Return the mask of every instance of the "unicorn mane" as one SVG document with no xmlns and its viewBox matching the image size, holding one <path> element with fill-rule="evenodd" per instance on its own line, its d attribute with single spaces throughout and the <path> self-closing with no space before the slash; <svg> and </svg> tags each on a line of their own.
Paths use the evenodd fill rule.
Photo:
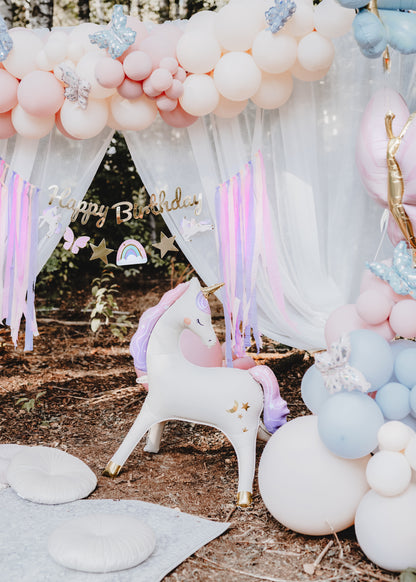
<svg viewBox="0 0 416 582">
<path fill-rule="evenodd" d="M 146 310 L 140 318 L 138 327 L 130 342 L 130 352 L 133 358 L 135 369 L 147 372 L 146 355 L 150 336 L 157 322 L 165 311 L 180 297 L 185 293 L 189 286 L 189 281 L 178 285 L 164 294 L 158 304 Z"/>
</svg>

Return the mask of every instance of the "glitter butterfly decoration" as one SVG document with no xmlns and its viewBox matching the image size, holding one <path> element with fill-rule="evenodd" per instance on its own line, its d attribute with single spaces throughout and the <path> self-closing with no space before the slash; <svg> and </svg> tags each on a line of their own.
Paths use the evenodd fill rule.
<svg viewBox="0 0 416 582">
<path fill-rule="evenodd" d="M 13 47 L 13 41 L 10 35 L 9 35 L 7 26 L 5 21 L 0 15 L 0 61 L 4 61 L 7 57 Z"/>
<path fill-rule="evenodd" d="M 316 367 L 321 373 L 323 377 L 325 386 L 331 395 L 332 394 L 345 390 L 351 391 L 356 389 L 366 393 L 371 387 L 371 385 L 360 371 L 352 367 L 348 362 L 351 351 L 350 342 L 348 336 L 342 336 L 338 341 L 333 343 L 328 351 L 315 354 L 315 363 Z"/>
<path fill-rule="evenodd" d="M 107 48 L 110 56 L 115 59 L 121 56 L 135 40 L 136 32 L 126 26 L 127 22 L 127 18 L 124 14 L 122 5 L 116 5 L 114 8 L 111 21 L 109 27 L 99 32 L 88 35 L 92 44 L 96 44 L 101 48 Z"/>
<path fill-rule="evenodd" d="M 90 83 L 80 78 L 73 69 L 65 65 L 59 65 L 62 72 L 62 81 L 69 86 L 64 89 L 64 95 L 70 102 L 77 102 L 82 109 L 86 109 L 88 104 L 88 99 L 91 88 Z"/>
<path fill-rule="evenodd" d="M 391 267 L 382 263 L 366 263 L 366 267 L 374 274 L 389 284 L 396 293 L 402 295 L 410 295 L 416 300 L 416 268 L 413 267 L 413 262 L 412 251 L 408 249 L 406 241 L 400 241 L 394 249 L 393 258 Z"/>
<path fill-rule="evenodd" d="M 269 26 L 267 30 L 271 30 L 272 33 L 276 33 L 283 28 L 287 21 L 292 17 L 296 10 L 296 4 L 291 0 L 274 0 L 275 5 L 270 8 L 265 12 L 265 16 L 267 23 Z"/>
<path fill-rule="evenodd" d="M 78 253 L 80 248 L 85 248 L 90 238 L 89 236 L 81 236 L 76 239 L 73 230 L 68 226 L 65 231 L 64 236 L 65 241 L 63 245 L 64 249 L 70 251 L 74 254 Z"/>
</svg>

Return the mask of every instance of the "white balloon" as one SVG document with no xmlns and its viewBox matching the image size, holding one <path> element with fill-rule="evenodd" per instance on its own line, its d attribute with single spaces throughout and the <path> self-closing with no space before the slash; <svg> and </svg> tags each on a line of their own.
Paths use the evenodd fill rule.
<svg viewBox="0 0 416 582">
<path fill-rule="evenodd" d="M 324 37 L 317 32 L 311 32 L 299 41 L 297 54 L 297 58 L 300 65 L 306 69 L 314 72 L 319 71 L 328 67 L 331 65 L 335 52 L 333 43 L 328 39 Z"/>
<path fill-rule="evenodd" d="M 251 99 L 257 106 L 266 109 L 274 109 L 279 107 L 285 103 L 289 98 L 293 89 L 293 80 L 292 75 L 288 72 L 277 75 L 272 75 L 265 73 L 262 74 L 262 80 L 259 89 Z"/>
<path fill-rule="evenodd" d="M 233 51 L 223 55 L 217 64 L 214 70 L 214 81 L 219 92 L 225 97 L 233 101 L 243 101 L 253 96 L 259 89 L 262 77 L 260 69 L 256 65 L 252 56 L 244 52 Z"/>
<path fill-rule="evenodd" d="M 82 109 L 77 103 L 66 100 L 65 101 L 60 111 L 61 122 L 64 129 L 72 136 L 79 139 L 88 139 L 97 135 L 103 130 L 107 123 L 108 117 L 108 105 L 106 100 L 99 100 L 89 99 L 87 109 Z"/>
<path fill-rule="evenodd" d="M 378 494 L 374 491 L 369 491 L 362 499 L 357 510 L 355 520 L 355 529 L 358 542 L 362 550 L 369 559 L 380 567 L 392 571 L 399 571 L 416 567 L 416 484 L 411 484 L 403 494 L 393 497 L 385 497 Z"/>
<path fill-rule="evenodd" d="M 106 57 L 106 52 L 104 49 L 100 49 L 97 44 L 92 44 L 89 35 L 94 33 L 101 32 L 102 28 L 98 24 L 92 23 L 81 23 L 72 30 L 69 36 L 69 43 L 75 43 L 82 47 L 84 53 L 89 52 L 99 52 Z"/>
<path fill-rule="evenodd" d="M 378 431 L 378 438 L 379 448 L 382 450 L 386 450 L 400 452 L 404 450 L 415 433 L 411 428 L 402 422 L 394 420 L 384 423 Z"/>
<path fill-rule="evenodd" d="M 5 69 L 20 80 L 27 74 L 37 69 L 36 57 L 39 51 L 42 50 L 43 44 L 42 39 L 29 29 L 19 28 L 8 30 L 13 43 L 13 48 L 2 63 Z"/>
<path fill-rule="evenodd" d="M 194 74 L 187 77 L 183 84 L 183 93 L 179 100 L 182 107 L 186 112 L 194 116 L 202 116 L 213 112 L 217 106 L 219 101 L 219 93 L 211 76 L 200 74 L 201 75 Z"/>
<path fill-rule="evenodd" d="M 366 471 L 366 475 L 369 486 L 380 495 L 391 496 L 400 495 L 406 490 L 410 483 L 412 474 L 410 466 L 407 460 L 403 454 L 398 452 L 384 450 L 378 452 L 369 460 Z"/>
<path fill-rule="evenodd" d="M 315 71 L 311 71 L 306 69 L 297 61 L 290 70 L 291 74 L 296 78 L 302 81 L 310 82 L 319 80 L 325 77 L 329 70 L 330 66 L 326 68 L 319 70 Z"/>
<path fill-rule="evenodd" d="M 204 31 L 215 36 L 215 21 L 217 13 L 212 11 L 206 10 L 202 10 L 192 15 L 189 20 L 186 27 L 186 33 L 196 31 Z"/>
<path fill-rule="evenodd" d="M 262 70 L 268 73 L 275 74 L 281 73 L 291 68 L 295 62 L 297 57 L 297 42 L 294 37 L 283 32 L 279 32 L 275 34 L 268 30 L 263 30 L 257 34 L 254 40 L 252 50 L 252 55 L 255 62 Z"/>
<path fill-rule="evenodd" d="M 64 35 L 64 39 L 59 33 L 52 33 L 45 44 L 44 49 L 48 59 L 55 65 L 61 62 L 66 58 L 67 52 L 68 43 L 68 39 L 66 35 Z"/>
<path fill-rule="evenodd" d="M 68 59 L 69 59 L 75 63 L 77 63 L 82 57 L 85 53 L 83 46 L 74 41 L 75 42 L 69 42 L 67 48 L 67 55 Z"/>
<path fill-rule="evenodd" d="M 178 60 L 180 65 L 189 72 L 201 74 L 210 72 L 215 67 L 221 56 L 221 48 L 215 36 L 205 31 L 198 30 L 193 32 L 187 32 L 182 35 L 178 42 L 176 50 Z"/>
<path fill-rule="evenodd" d="M 355 15 L 355 10 L 346 8 L 342 6 L 335 0 L 323 0 L 315 7 L 314 14 L 314 22 L 316 30 L 323 36 L 330 38 L 335 38 L 344 35 L 350 31 Z"/>
<path fill-rule="evenodd" d="M 158 111 L 156 103 L 145 95 L 133 100 L 125 99 L 118 94 L 116 94 L 111 98 L 110 107 L 113 120 L 122 128 L 137 131 L 143 130 L 151 125 L 155 119 Z"/>
<path fill-rule="evenodd" d="M 270 439 L 264 449 L 259 466 L 259 488 L 264 502 L 271 514 L 285 526 L 298 532 L 309 535 L 325 535 L 345 529 L 353 524 L 356 510 L 361 499 L 368 489 L 365 473 L 366 465 L 370 457 L 352 460 L 343 459 L 332 454 L 322 442 L 318 433 L 316 415 L 297 417 L 281 427 Z"/>
<path fill-rule="evenodd" d="M 313 31 L 314 27 L 314 9 L 313 5 L 305 2 L 297 2 L 296 11 L 290 20 L 286 24 L 282 30 L 288 34 L 298 37 L 302 37 Z"/>
<path fill-rule="evenodd" d="M 231 3 L 221 8 L 217 15 L 215 22 L 215 30 L 216 36 L 220 44 L 226 49 L 232 51 L 245 51 L 251 48 L 255 36 L 264 26 L 264 19 L 255 2 L 241 1 L 237 3 Z"/>
<path fill-rule="evenodd" d="M 95 73 L 97 63 L 103 56 L 94 52 L 85 54 L 79 61 L 76 67 L 76 74 L 82 79 L 89 82 L 91 86 L 89 96 L 93 99 L 104 99 L 113 95 L 118 90 L 115 88 L 106 88 L 98 83 Z"/>
<path fill-rule="evenodd" d="M 405 451 L 405 456 L 412 469 L 416 471 L 416 435 L 413 435 L 406 446 Z"/>
<path fill-rule="evenodd" d="M 13 125 L 15 128 L 17 133 L 24 137 L 32 139 L 39 139 L 47 135 L 52 129 L 55 123 L 55 115 L 44 117 L 33 116 L 29 114 L 18 104 L 12 111 L 11 117 Z"/>
<path fill-rule="evenodd" d="M 221 118 L 233 118 L 240 114 L 247 106 L 248 100 L 240 101 L 231 101 L 220 95 L 219 103 L 213 112 L 215 115 Z"/>
<path fill-rule="evenodd" d="M 47 56 L 44 49 L 41 49 L 37 54 L 35 59 L 38 70 L 39 69 L 46 72 L 51 71 L 54 67 L 54 66 Z"/>
</svg>

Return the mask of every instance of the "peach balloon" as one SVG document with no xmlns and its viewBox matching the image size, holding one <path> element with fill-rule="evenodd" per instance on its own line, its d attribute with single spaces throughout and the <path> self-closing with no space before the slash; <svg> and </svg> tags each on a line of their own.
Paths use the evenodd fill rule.
<svg viewBox="0 0 416 582">
<path fill-rule="evenodd" d="M 12 109 L 17 103 L 17 94 L 19 83 L 17 79 L 12 75 L 4 69 L 0 69 L 0 113 L 3 113 Z"/>
<path fill-rule="evenodd" d="M 168 70 L 164 68 L 159 67 L 152 72 L 149 78 L 149 82 L 150 82 L 155 91 L 161 92 L 165 91 L 171 87 L 173 80 L 172 74 Z"/>
<path fill-rule="evenodd" d="M 173 79 L 172 82 L 171 86 L 165 91 L 166 96 L 170 98 L 171 99 L 177 99 L 181 97 L 183 93 L 184 89 L 183 87 L 183 83 L 177 80 L 178 79 Z"/>
<path fill-rule="evenodd" d="M 249 356 L 242 356 L 244 357 L 237 358 L 233 360 L 233 368 L 239 368 L 237 369 L 247 370 L 252 368 L 256 366 L 256 363 L 254 359 Z"/>
<path fill-rule="evenodd" d="M 106 100 L 95 100 L 90 98 L 86 109 L 80 108 L 77 103 L 65 100 L 60 112 L 62 125 L 69 134 L 79 139 L 88 139 L 96 136 L 103 130 L 107 123 L 108 117 L 108 105 Z"/>
<path fill-rule="evenodd" d="M 104 99 L 111 96 L 116 92 L 116 88 L 107 88 L 100 85 L 96 78 L 95 72 L 97 64 L 104 56 L 95 52 L 88 52 L 79 61 L 76 67 L 76 72 L 79 77 L 85 81 L 89 82 L 91 86 L 89 97 L 92 99 Z"/>
<path fill-rule="evenodd" d="M 0 113 L 0 139 L 7 139 L 13 136 L 16 132 L 12 122 L 12 111 L 8 111 L 4 113 Z"/>
<path fill-rule="evenodd" d="M 178 100 L 176 99 L 172 99 L 165 95 L 162 95 L 156 98 L 156 102 L 157 106 L 160 111 L 172 111 L 176 108 L 178 104 Z"/>
<path fill-rule="evenodd" d="M 126 56 L 123 63 L 124 73 L 131 79 L 137 81 L 144 80 L 151 74 L 152 70 L 152 61 L 149 55 L 145 52 L 139 50 L 135 50 Z"/>
<path fill-rule="evenodd" d="M 176 43 L 160 34 L 153 33 L 140 42 L 140 50 L 146 52 L 151 59 L 153 68 L 157 68 L 161 60 L 165 57 L 176 57 Z"/>
<path fill-rule="evenodd" d="M 214 81 L 219 92 L 228 99 L 235 101 L 243 101 L 253 96 L 258 90 L 260 86 L 262 78 L 261 72 L 255 63 L 253 57 L 245 52 L 238 52 L 236 51 L 227 53 L 221 57 L 214 70 Z"/>
<path fill-rule="evenodd" d="M 329 67 L 333 60 L 335 52 L 334 46 L 331 40 L 314 31 L 302 38 L 299 42 L 297 52 L 297 59 L 300 65 L 306 69 L 314 72 L 316 71 L 320 71 Z"/>
<path fill-rule="evenodd" d="M 297 60 L 294 65 L 291 67 L 290 71 L 293 76 L 299 80 L 307 82 L 311 82 L 319 80 L 325 77 L 328 72 L 330 67 L 315 71 L 306 70 Z"/>
<path fill-rule="evenodd" d="M 52 31 L 48 37 L 43 49 L 45 53 L 47 58 L 53 65 L 57 64 L 61 62 L 66 59 L 67 53 L 67 49 L 69 41 L 69 38 L 67 34 L 61 31 Z"/>
<path fill-rule="evenodd" d="M 173 75 L 177 74 L 178 68 L 178 62 L 176 58 L 170 57 L 164 57 L 160 62 L 159 66 L 162 68 L 166 69 Z"/>
<path fill-rule="evenodd" d="M 404 299 L 393 306 L 389 320 L 391 327 L 396 333 L 396 334 L 406 338 L 412 338 L 416 337 L 416 300 L 412 299 Z"/>
<path fill-rule="evenodd" d="M 279 107 L 285 103 L 289 98 L 293 90 L 293 79 L 290 73 L 286 72 L 279 75 L 271 75 L 267 73 L 262 73 L 262 80 L 259 89 L 250 99 L 259 107 L 266 109 L 274 109 Z"/>
<path fill-rule="evenodd" d="M 13 42 L 13 48 L 3 62 L 4 68 L 11 74 L 20 79 L 29 73 L 37 69 L 36 58 L 38 52 L 42 49 L 43 45 L 41 38 L 29 29 L 21 28 L 9 29 L 9 34 Z"/>
<path fill-rule="evenodd" d="M 246 107 L 248 103 L 248 99 L 241 101 L 231 101 L 220 95 L 219 102 L 213 113 L 218 117 L 223 118 L 233 118 L 240 114 Z"/>
<path fill-rule="evenodd" d="M 219 94 L 212 77 L 204 74 L 193 74 L 188 76 L 183 85 L 184 91 L 180 99 L 180 103 L 183 109 L 188 113 L 194 116 L 203 116 L 214 111 L 218 104 L 219 100 Z"/>
<path fill-rule="evenodd" d="M 143 88 L 142 83 L 134 81 L 128 78 L 127 77 L 117 89 L 118 94 L 122 97 L 126 99 L 136 99 L 143 95 Z"/>
<path fill-rule="evenodd" d="M 206 10 L 201 10 L 191 16 L 188 22 L 186 29 L 187 32 L 200 31 L 204 31 L 214 35 L 215 33 L 215 24 L 217 13 L 212 11 Z"/>
<path fill-rule="evenodd" d="M 343 35 L 349 32 L 352 26 L 355 15 L 355 10 L 342 7 L 336 0 L 322 0 L 319 4 L 315 6 L 314 13 L 314 22 L 316 30 L 322 35 L 329 38 L 335 38 Z"/>
<path fill-rule="evenodd" d="M 176 128 L 183 128 L 188 127 L 194 123 L 199 118 L 189 114 L 183 110 L 179 103 L 178 105 L 174 110 L 170 112 L 166 112 L 160 111 L 160 115 L 163 120 L 169 125 Z"/>
<path fill-rule="evenodd" d="M 180 39 L 177 46 L 177 57 L 180 64 L 184 69 L 192 73 L 197 73 L 201 74 L 210 72 L 215 66 L 221 57 L 221 47 L 215 36 L 203 31 L 200 30 L 192 32 L 186 32 Z"/>
<path fill-rule="evenodd" d="M 55 124 L 60 133 L 64 136 L 70 139 L 77 140 L 79 139 L 68 133 L 65 129 L 62 124 L 60 114 L 60 110 L 55 116 Z"/>
<path fill-rule="evenodd" d="M 54 114 L 62 107 L 64 100 L 64 88 L 61 83 L 57 80 L 53 73 L 42 71 L 33 71 L 24 77 L 20 83 L 17 94 L 19 103 L 24 110 L 31 115 L 41 117 L 47 117 Z"/>
<path fill-rule="evenodd" d="M 140 131 L 150 126 L 153 122 L 157 115 L 158 110 L 155 102 L 144 95 L 136 99 L 130 100 L 124 99 L 116 93 L 111 100 L 111 104 L 110 106 L 112 115 L 115 121 L 123 128 L 135 131 Z"/>
<path fill-rule="evenodd" d="M 217 12 L 216 20 L 214 24 L 216 37 L 222 47 L 230 51 L 245 51 L 250 49 L 256 35 L 263 27 L 264 22 L 263 15 L 257 8 L 255 2 L 244 1 L 226 5 Z"/>
<path fill-rule="evenodd" d="M 296 11 L 291 18 L 286 24 L 284 28 L 285 32 L 286 33 L 294 36 L 300 38 L 312 32 L 314 28 L 314 8 L 312 3 L 300 2 L 296 2 Z"/>
<path fill-rule="evenodd" d="M 358 315 L 369 324 L 374 325 L 378 325 L 385 321 L 389 317 L 393 304 L 387 295 L 376 290 L 369 289 L 360 294 L 356 301 L 356 307 Z"/>
<path fill-rule="evenodd" d="M 176 73 L 174 75 L 174 79 L 180 81 L 180 82 L 184 82 L 186 78 L 187 75 L 185 70 L 181 67 L 178 67 L 178 69 Z"/>
<path fill-rule="evenodd" d="M 118 60 L 107 57 L 103 57 L 96 62 L 95 69 L 95 78 L 100 85 L 106 88 L 115 88 L 121 85 L 125 78 L 123 66 Z"/>
<path fill-rule="evenodd" d="M 48 58 L 44 50 L 42 48 L 37 54 L 35 59 L 38 70 L 39 69 L 42 71 L 52 71 L 54 67 L 54 64 Z"/>
<path fill-rule="evenodd" d="M 263 30 L 257 34 L 254 40 L 252 50 L 252 55 L 255 62 L 263 71 L 272 74 L 278 74 L 287 71 L 293 66 L 296 61 L 297 55 L 297 42 L 294 37 L 284 32 L 279 32 L 274 34 L 269 30 Z"/>
<path fill-rule="evenodd" d="M 40 117 L 31 115 L 28 113 L 18 104 L 12 111 L 12 122 L 18 134 L 24 137 L 32 139 L 39 139 L 47 135 L 53 129 L 55 122 L 55 115 L 51 115 L 48 117 Z"/>
<path fill-rule="evenodd" d="M 163 92 L 161 91 L 156 89 L 153 85 L 149 77 L 143 81 L 143 90 L 146 95 L 151 98 L 154 98 L 158 96 Z"/>
</svg>

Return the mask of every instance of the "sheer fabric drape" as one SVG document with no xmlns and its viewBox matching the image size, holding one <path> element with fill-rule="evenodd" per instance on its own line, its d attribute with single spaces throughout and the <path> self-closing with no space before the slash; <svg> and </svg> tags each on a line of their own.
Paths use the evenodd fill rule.
<svg viewBox="0 0 416 582">
<path fill-rule="evenodd" d="M 211 116 L 200 119 L 187 129 L 174 129 L 157 120 L 146 132 L 125 132 L 125 138 L 137 168 L 149 193 L 165 192 L 171 201 L 178 186 L 184 195 L 203 194 L 202 212 L 196 220 L 208 220 L 215 225 L 215 187 L 240 171 L 260 148 L 265 162 L 268 193 L 276 242 L 274 267 L 280 271 L 289 322 L 278 310 L 270 291 L 264 267 L 260 266 L 256 287 L 260 332 L 273 339 L 303 349 L 324 348 L 323 326 L 329 313 L 338 306 L 355 300 L 365 262 L 373 258 L 380 240 L 380 221 L 382 210 L 366 193 L 360 182 L 355 163 L 355 147 L 361 115 L 369 99 L 378 88 L 390 86 L 401 93 L 412 111 L 416 107 L 415 57 L 393 54 L 391 74 L 383 73 L 381 60 L 372 61 L 361 55 L 351 34 L 336 41 L 336 59 L 328 75 L 321 81 L 310 83 L 296 81 L 294 92 L 288 103 L 278 110 L 266 111 L 249 105 L 236 119 L 226 120 Z M 181 219 L 192 217 L 192 208 L 162 213 L 167 225 L 191 263 L 208 286 L 219 280 L 216 230 L 198 234 L 188 243 L 181 234 Z M 390 255 L 391 245 L 386 240 L 383 253 Z"/>
</svg>

